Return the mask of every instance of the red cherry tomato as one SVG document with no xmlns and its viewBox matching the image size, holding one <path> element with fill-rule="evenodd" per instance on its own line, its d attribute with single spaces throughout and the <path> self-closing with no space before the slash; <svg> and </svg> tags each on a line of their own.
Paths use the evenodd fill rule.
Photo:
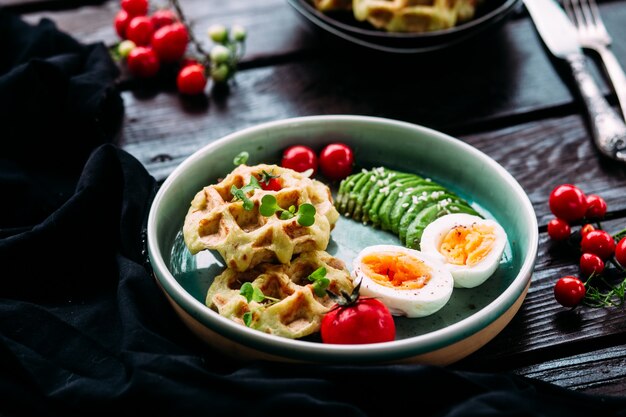
<svg viewBox="0 0 626 417">
<path fill-rule="evenodd" d="M 126 30 L 129 23 L 132 17 L 124 10 L 117 11 L 114 21 L 114 25 L 116 32 L 121 39 L 126 39 Z"/>
<path fill-rule="evenodd" d="M 554 188 L 549 197 L 549 207 L 553 214 L 558 218 L 568 221 L 575 221 L 581 219 L 585 216 L 587 209 L 587 199 L 583 192 L 576 186 L 569 184 L 563 184 Z"/>
<path fill-rule="evenodd" d="M 190 95 L 194 95 L 202 93 L 207 83 L 207 78 L 205 72 L 205 68 L 199 64 L 193 64 L 185 67 L 180 70 L 177 77 L 177 88 L 180 93 Z"/>
<path fill-rule="evenodd" d="M 147 14 L 148 8 L 148 0 L 121 0 L 120 4 L 122 9 L 128 13 L 131 17 L 138 16 L 142 16 Z"/>
<path fill-rule="evenodd" d="M 558 280 L 554 288 L 554 296 L 557 301 L 560 304 L 565 307 L 575 307 L 583 300 L 586 293 L 586 289 L 583 282 L 579 278 L 572 276 L 565 276 Z"/>
<path fill-rule="evenodd" d="M 175 13 L 168 9 L 161 9 L 154 12 L 150 17 L 152 22 L 156 31 L 162 27 L 175 23 L 178 19 Z"/>
<path fill-rule="evenodd" d="M 595 230 L 595 228 L 593 225 L 589 224 L 585 224 L 585 225 L 581 227 L 581 236 L 584 236 L 591 231 Z"/>
<path fill-rule="evenodd" d="M 283 153 L 281 165 L 286 168 L 292 169 L 298 172 L 303 172 L 309 169 L 313 169 L 313 173 L 317 173 L 318 163 L 318 159 L 316 153 L 309 147 L 301 145 L 295 145 L 287 148 Z"/>
<path fill-rule="evenodd" d="M 623 237 L 618 243 L 615 249 L 615 258 L 616 260 L 621 266 L 626 268 L 626 237 Z"/>
<path fill-rule="evenodd" d="M 320 154 L 319 161 L 320 170 L 324 176 L 332 180 L 340 180 L 351 174 L 354 163 L 354 157 L 352 149 L 348 146 L 342 143 L 333 143 L 324 147 Z"/>
<path fill-rule="evenodd" d="M 126 31 L 126 38 L 134 42 L 138 46 L 146 46 L 150 44 L 154 31 L 154 27 L 150 19 L 146 16 L 138 16 L 132 18 L 128 24 Z"/>
<path fill-rule="evenodd" d="M 558 241 L 564 240 L 568 238 L 571 234 L 571 229 L 568 223 L 564 220 L 557 218 L 550 220 L 547 226 L 547 230 L 549 235 L 551 239 Z"/>
<path fill-rule="evenodd" d="M 587 276 L 596 275 L 600 274 L 604 271 L 605 265 L 604 261 L 600 257 L 595 254 L 589 253 L 582 253 L 580 260 L 580 268 L 582 275 Z"/>
<path fill-rule="evenodd" d="M 177 61 L 182 58 L 186 51 L 189 40 L 188 31 L 182 23 L 175 23 L 173 24 L 162 27 L 156 31 L 152 37 L 152 46 L 161 60 L 165 62 L 172 62 Z"/>
<path fill-rule="evenodd" d="M 582 253 L 591 253 L 595 254 L 604 260 L 608 259 L 614 254 L 615 248 L 615 243 L 613 237 L 607 232 L 603 230 L 592 230 L 582 237 L 580 245 Z"/>
<path fill-rule="evenodd" d="M 379 299 L 358 297 L 355 303 L 347 305 L 337 305 L 323 316 L 321 327 L 321 335 L 323 343 L 342 344 L 360 344 L 394 341 L 396 332 L 394 320 L 387 307 Z"/>
<path fill-rule="evenodd" d="M 160 63 L 158 58 L 152 49 L 145 47 L 135 47 L 130 53 L 127 59 L 127 65 L 129 70 L 133 75 L 144 78 L 151 77 L 157 74 L 160 67 Z"/>
<path fill-rule="evenodd" d="M 587 208 L 586 212 L 585 217 L 593 219 L 596 218 L 601 218 L 605 216 L 607 209 L 607 204 L 603 198 L 594 194 L 590 194 L 592 195 L 587 196 Z"/>
<path fill-rule="evenodd" d="M 262 189 L 272 191 L 278 191 L 282 189 L 282 186 L 278 178 L 272 178 L 265 182 L 260 182 Z"/>
</svg>

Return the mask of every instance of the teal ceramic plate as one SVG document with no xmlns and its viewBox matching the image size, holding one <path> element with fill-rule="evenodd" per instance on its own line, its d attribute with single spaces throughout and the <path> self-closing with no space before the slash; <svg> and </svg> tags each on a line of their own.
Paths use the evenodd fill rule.
<svg viewBox="0 0 626 417">
<path fill-rule="evenodd" d="M 148 227 L 149 256 L 158 282 L 184 323 L 201 338 L 216 348 L 241 359 L 265 359 L 285 361 L 328 362 L 415 362 L 439 364 L 454 363 L 478 349 L 498 334 L 508 323 L 520 307 L 528 288 L 537 253 L 538 231 L 536 217 L 529 199 L 518 183 L 506 170 L 485 154 L 459 140 L 424 127 L 387 119 L 358 116 L 337 115 L 296 118 L 268 123 L 231 134 L 204 147 L 188 158 L 169 176 L 160 189 L 151 208 Z M 203 304 L 211 280 L 225 268 L 221 257 L 210 250 L 193 256 L 186 250 L 181 233 L 182 225 L 191 200 L 197 191 L 233 170 L 233 157 L 244 150 L 252 154 L 248 164 L 279 162 L 282 150 L 293 144 L 305 144 L 319 151 L 325 144 L 336 141 L 345 142 L 353 148 L 358 165 L 367 168 L 380 165 L 423 175 L 441 183 L 465 198 L 482 214 L 498 221 L 508 233 L 508 244 L 503 259 L 494 275 L 479 287 L 471 289 L 455 289 L 448 304 L 438 312 L 425 318 L 396 318 L 397 336 L 394 342 L 349 346 L 322 344 L 317 336 L 294 340 L 273 336 L 247 328 L 218 315 Z M 342 216 L 332 232 L 328 252 L 344 261 L 350 269 L 353 257 L 364 247 L 377 244 L 400 244 L 395 235 L 362 224 Z M 336 185 L 321 178 L 335 191 Z"/>
</svg>

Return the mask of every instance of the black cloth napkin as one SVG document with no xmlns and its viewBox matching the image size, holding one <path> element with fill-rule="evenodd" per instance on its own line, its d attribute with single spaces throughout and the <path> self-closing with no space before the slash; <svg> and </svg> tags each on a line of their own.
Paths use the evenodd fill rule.
<svg viewBox="0 0 626 417">
<path fill-rule="evenodd" d="M 174 416 L 276 416 L 280 415 L 369 416 L 417 415 L 422 416 L 626 416 L 626 400 L 583 395 L 545 383 L 508 374 L 460 372 L 443 367 L 417 365 L 327 366 L 262 362 L 244 363 L 221 355 L 197 339 L 182 325 L 155 283 L 145 259 L 143 233 L 147 215 L 158 184 L 135 158 L 113 144 L 122 117 L 120 97 L 113 84 L 118 73 L 102 45 L 81 45 L 59 32 L 49 20 L 32 27 L 0 10 L 0 40 L 2 47 L 0 70 L 0 192 L 2 196 L 0 234 L 0 416 L 114 416 L 137 415 Z"/>
</svg>

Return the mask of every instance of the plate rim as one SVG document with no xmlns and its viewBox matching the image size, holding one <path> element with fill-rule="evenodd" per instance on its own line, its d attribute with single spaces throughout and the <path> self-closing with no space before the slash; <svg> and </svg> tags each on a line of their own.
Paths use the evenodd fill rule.
<svg viewBox="0 0 626 417">
<path fill-rule="evenodd" d="M 164 289 L 186 312 L 212 330 L 227 338 L 251 348 L 290 359 L 323 362 L 376 362 L 402 359 L 434 351 L 467 338 L 485 328 L 508 310 L 531 280 L 538 252 L 538 226 L 535 212 L 528 196 L 516 179 L 501 165 L 482 151 L 448 134 L 414 123 L 373 116 L 339 114 L 293 117 L 262 123 L 233 132 L 202 147 L 179 164 L 166 179 L 157 192 L 150 208 L 147 225 L 147 242 L 149 259 L 157 278 Z M 168 191 L 175 187 L 180 174 L 197 161 L 205 158 L 211 151 L 236 138 L 291 124 L 319 123 L 324 121 L 374 123 L 390 124 L 405 129 L 417 131 L 454 144 L 490 165 L 522 198 L 531 222 L 528 251 L 517 275 L 511 284 L 496 298 L 477 312 L 460 321 L 428 333 L 405 339 L 373 344 L 355 345 L 336 345 L 278 337 L 245 327 L 214 312 L 187 292 L 171 273 L 160 253 L 156 233 L 158 217 L 157 212 Z"/>
</svg>

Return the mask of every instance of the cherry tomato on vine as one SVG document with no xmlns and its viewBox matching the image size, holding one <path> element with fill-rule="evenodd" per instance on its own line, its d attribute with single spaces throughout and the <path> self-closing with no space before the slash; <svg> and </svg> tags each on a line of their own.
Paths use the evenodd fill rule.
<svg viewBox="0 0 626 417">
<path fill-rule="evenodd" d="M 558 280 L 554 288 L 554 296 L 557 301 L 560 304 L 565 307 L 576 307 L 584 298 L 586 293 L 586 289 L 583 282 L 579 278 L 572 276 L 565 276 Z"/>
<path fill-rule="evenodd" d="M 606 213 L 607 209 L 607 204 L 603 198 L 594 194 L 590 194 L 592 195 L 587 196 L 587 208 L 586 212 L 585 217 L 592 219 L 596 219 L 604 217 Z"/>
<path fill-rule="evenodd" d="M 128 24 L 132 17 L 124 10 L 119 10 L 114 19 L 114 25 L 116 32 L 121 39 L 126 39 L 126 31 Z"/>
<path fill-rule="evenodd" d="M 155 75 L 159 71 L 160 65 L 158 58 L 152 49 L 150 48 L 138 46 L 133 49 L 129 54 L 127 60 L 127 65 L 129 70 L 133 75 L 144 78 L 151 77 Z"/>
<path fill-rule="evenodd" d="M 341 344 L 354 344 L 377 343 L 395 340 L 396 331 L 394 320 L 387 307 L 379 299 L 358 297 L 352 304 L 342 305 L 338 304 L 323 316 L 321 327 L 321 336 L 324 343 Z"/>
<path fill-rule="evenodd" d="M 207 83 L 207 78 L 205 72 L 205 68 L 199 64 L 193 64 L 185 67 L 180 70 L 177 77 L 177 88 L 180 93 L 190 95 L 196 95 L 202 93 Z"/>
<path fill-rule="evenodd" d="M 162 27 L 175 23 L 178 19 L 175 13 L 168 9 L 161 9 L 154 12 L 150 17 L 152 22 L 156 31 Z"/>
<path fill-rule="evenodd" d="M 585 194 L 576 186 L 569 184 L 563 184 L 554 188 L 549 197 L 549 207 L 553 214 L 558 218 L 568 221 L 573 221 L 581 219 L 585 216 L 587 209 L 587 200 Z"/>
<path fill-rule="evenodd" d="M 584 236 L 591 231 L 595 230 L 595 228 L 593 225 L 589 224 L 585 224 L 585 225 L 581 227 L 581 236 Z"/>
<path fill-rule="evenodd" d="M 132 18 L 129 22 L 125 32 L 127 39 L 133 41 L 136 45 L 141 46 L 146 46 L 150 44 L 154 31 L 154 27 L 149 17 L 145 16 L 137 16 Z"/>
<path fill-rule="evenodd" d="M 324 147 L 320 153 L 319 160 L 320 171 L 328 178 L 332 180 L 341 180 L 351 174 L 354 163 L 354 157 L 352 149 L 348 146 L 342 143 L 331 143 Z"/>
<path fill-rule="evenodd" d="M 148 0 L 121 0 L 120 3 L 121 8 L 125 11 L 131 16 L 142 16 L 147 14 L 148 8 Z"/>
<path fill-rule="evenodd" d="M 287 148 L 283 153 L 281 165 L 286 168 L 292 169 L 298 172 L 303 172 L 311 168 L 315 174 L 318 168 L 318 159 L 314 150 L 306 146 L 300 145 L 295 145 Z"/>
<path fill-rule="evenodd" d="M 615 258 L 618 263 L 623 267 L 626 268 L 626 237 L 625 237 L 620 240 L 616 246 L 615 251 Z"/>
<path fill-rule="evenodd" d="M 571 228 L 569 224 L 563 219 L 555 218 L 550 221 L 547 226 L 547 230 L 549 235 L 551 239 L 558 241 L 564 240 L 568 238 L 571 234 Z"/>
<path fill-rule="evenodd" d="M 266 182 L 260 182 L 261 187 L 263 190 L 276 191 L 280 191 L 282 188 L 282 186 L 279 179 L 277 178 L 271 178 Z"/>
<path fill-rule="evenodd" d="M 579 264 L 580 266 L 581 274 L 588 277 L 592 275 L 592 274 L 596 275 L 600 274 L 604 271 L 605 265 L 604 261 L 596 254 L 588 253 L 582 253 Z"/>
<path fill-rule="evenodd" d="M 615 243 L 613 237 L 607 232 L 603 230 L 592 230 L 582 237 L 580 245 L 582 253 L 591 253 L 595 254 L 604 260 L 608 259 L 614 254 L 615 248 Z"/>
<path fill-rule="evenodd" d="M 176 23 L 164 26 L 154 32 L 152 36 L 152 46 L 160 59 L 165 62 L 172 62 L 177 61 L 182 58 L 186 51 L 189 40 L 188 32 L 185 26 L 181 23 Z"/>
</svg>

